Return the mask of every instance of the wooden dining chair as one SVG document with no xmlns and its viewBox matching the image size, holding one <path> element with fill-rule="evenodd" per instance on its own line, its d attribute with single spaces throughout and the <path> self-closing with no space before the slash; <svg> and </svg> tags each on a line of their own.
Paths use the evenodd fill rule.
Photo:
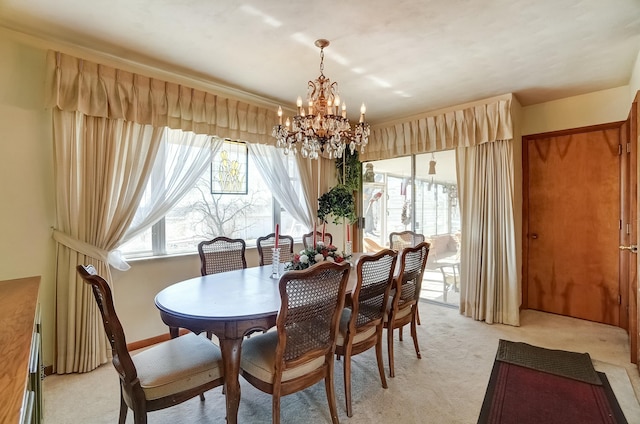
<svg viewBox="0 0 640 424">
<path fill-rule="evenodd" d="M 336 343 L 336 356 L 344 356 L 344 380 L 347 416 L 352 417 L 351 374 L 351 357 L 367 350 L 375 346 L 379 374 L 383 388 L 387 388 L 383 362 L 382 346 L 383 334 L 383 321 L 387 306 L 392 283 L 397 256 L 397 252 L 389 249 L 385 249 L 375 254 L 362 256 L 357 263 L 357 283 L 351 294 L 351 306 L 343 308 Z"/>
<path fill-rule="evenodd" d="M 389 235 L 389 243 L 390 249 L 394 250 L 399 251 L 407 247 L 414 247 L 420 243 L 425 242 L 425 236 L 422 234 L 416 233 L 412 231 L 403 231 L 401 232 L 391 232 Z M 417 324 L 420 325 L 420 317 L 418 311 L 417 320 Z"/>
<path fill-rule="evenodd" d="M 147 424 L 147 412 L 163 409 L 183 402 L 199 395 L 204 400 L 203 392 L 223 384 L 223 369 L 220 349 L 209 340 L 191 333 L 157 344 L 134 355 L 129 354 L 124 332 L 115 310 L 111 290 L 107 282 L 97 274 L 93 265 L 77 265 L 77 271 L 86 283 L 91 285 L 95 299 L 101 312 L 104 328 L 112 348 L 112 362 L 120 378 L 120 400 L 119 423 L 125 424 L 128 408 L 133 410 L 135 424 Z"/>
<path fill-rule="evenodd" d="M 322 241 L 325 246 L 332 245 L 333 238 L 331 234 L 325 231 L 324 240 L 320 231 L 316 231 L 316 241 Z M 302 239 L 304 248 L 307 249 L 313 248 L 313 231 L 306 234 L 304 234 Z"/>
<path fill-rule="evenodd" d="M 246 244 L 243 239 L 233 239 L 223 236 L 219 236 L 211 240 L 198 243 L 198 250 L 201 262 L 201 276 L 240 269 L 247 268 L 247 264 L 245 256 Z"/>
<path fill-rule="evenodd" d="M 272 264 L 272 250 L 275 245 L 275 233 L 272 233 L 266 236 L 258 237 L 256 242 L 260 260 L 259 266 Z M 289 262 L 293 260 L 293 251 L 294 241 L 292 236 L 279 234 L 280 259 L 281 262 Z"/>
<path fill-rule="evenodd" d="M 423 242 L 414 247 L 405 247 L 400 254 L 400 271 L 394 279 L 393 288 L 394 292 L 389 304 L 388 310 L 385 315 L 384 326 L 387 330 L 387 342 L 389 362 L 390 377 L 395 377 L 394 364 L 393 331 L 399 329 L 399 336 L 402 341 L 402 329 L 406 324 L 411 324 L 411 332 L 417 357 L 421 358 L 416 329 L 418 314 L 418 306 L 423 276 L 429 251 L 430 243 Z"/>
<path fill-rule="evenodd" d="M 407 247 L 414 247 L 421 243 L 425 241 L 425 235 L 411 231 L 403 231 L 401 232 L 391 232 L 389 235 L 389 243 L 390 249 L 399 251 Z"/>
<path fill-rule="evenodd" d="M 272 422 L 276 424 L 280 423 L 280 397 L 297 392 L 313 385 L 324 379 L 327 398 L 333 423 L 338 424 L 338 419 L 333 380 L 335 345 L 339 319 L 344 305 L 346 288 L 350 270 L 349 263 L 340 264 L 329 262 L 323 262 L 304 270 L 288 271 L 280 278 L 279 285 L 281 304 L 277 319 L 276 330 L 243 340 L 241 358 L 241 374 L 251 384 L 261 391 L 272 395 Z"/>
<path fill-rule="evenodd" d="M 386 247 L 382 246 L 372 239 L 367 237 L 363 237 L 363 242 L 364 252 L 369 253 L 375 253 L 385 249 L 385 248 Z"/>
</svg>

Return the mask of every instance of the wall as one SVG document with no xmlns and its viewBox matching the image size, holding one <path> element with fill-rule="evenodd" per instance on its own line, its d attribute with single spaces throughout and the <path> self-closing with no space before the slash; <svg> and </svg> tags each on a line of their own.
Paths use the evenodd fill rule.
<svg viewBox="0 0 640 424">
<path fill-rule="evenodd" d="M 522 136 L 560 130 L 575 128 L 625 120 L 628 115 L 631 104 L 628 85 L 615 88 L 562 99 L 545 103 L 523 107 Z"/>
<path fill-rule="evenodd" d="M 640 52 L 639 50 L 634 66 L 629 83 L 629 96 L 628 103 L 631 104 L 634 100 L 638 91 L 640 90 Z"/>
<path fill-rule="evenodd" d="M 41 275 L 40 300 L 43 322 L 43 357 L 45 365 L 52 364 L 54 293 L 54 272 L 55 246 L 51 237 L 51 228 L 54 224 L 53 156 L 50 114 L 44 108 L 45 51 L 28 46 L 0 36 L 0 128 L 0 280 Z"/>
</svg>

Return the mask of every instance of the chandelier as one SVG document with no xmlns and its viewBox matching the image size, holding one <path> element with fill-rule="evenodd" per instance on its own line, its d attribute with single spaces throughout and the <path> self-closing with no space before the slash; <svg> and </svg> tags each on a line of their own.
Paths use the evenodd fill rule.
<svg viewBox="0 0 640 424">
<path fill-rule="evenodd" d="M 331 44 L 325 39 L 315 40 L 315 46 L 320 47 L 320 76 L 313 81 L 309 81 L 307 97 L 308 109 L 304 109 L 301 97 L 297 98 L 297 114 L 290 119 L 287 117 L 283 127 L 282 120 L 282 107 L 278 108 L 279 123 L 273 129 L 272 135 L 276 138 L 278 147 L 283 148 L 285 155 L 292 151 L 295 155 L 299 149 L 303 157 L 317 160 L 320 155 L 332 158 L 340 158 L 348 145 L 352 155 L 358 146 L 363 151 L 368 142 L 370 131 L 369 124 L 365 122 L 365 104 L 361 105 L 359 122 L 352 127 L 347 117 L 346 106 L 344 102 L 340 103 L 337 82 L 332 82 L 323 75 L 324 63 L 324 48 Z"/>
</svg>

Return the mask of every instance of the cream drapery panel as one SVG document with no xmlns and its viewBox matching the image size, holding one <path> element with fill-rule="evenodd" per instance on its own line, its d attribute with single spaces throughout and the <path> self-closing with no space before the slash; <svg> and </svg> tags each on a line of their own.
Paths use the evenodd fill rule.
<svg viewBox="0 0 640 424">
<path fill-rule="evenodd" d="M 267 108 L 235 99 L 144 76 L 95 63 L 57 52 L 48 51 L 47 91 L 48 105 L 62 109 L 78 111 L 90 116 L 120 119 L 158 127 L 166 127 L 226 138 L 257 143 L 274 144 L 275 140 L 271 135 L 272 127 L 277 120 L 275 109 Z"/>
<path fill-rule="evenodd" d="M 509 97 L 448 112 L 424 116 L 389 125 L 381 125 L 372 128 L 369 142 L 364 152 L 360 153 L 360 161 L 366 161 L 379 160 L 416 154 L 446 150 L 461 147 L 467 147 L 497 140 L 508 140 L 513 138 L 513 131 L 511 117 L 511 97 Z"/>
<path fill-rule="evenodd" d="M 90 287 L 79 278 L 75 268 L 79 264 L 94 264 L 99 273 L 111 282 L 110 268 L 107 264 L 107 254 L 118 245 L 130 225 L 142 196 L 160 144 L 163 129 L 122 120 L 88 116 L 76 111 L 65 111 L 53 108 L 54 167 L 56 194 L 56 228 L 53 235 L 57 243 L 56 292 L 56 346 L 54 366 L 56 373 L 87 372 L 106 362 L 109 347 L 105 339 L 99 312 Z"/>
<path fill-rule="evenodd" d="M 518 326 L 521 291 L 517 268 L 515 239 L 513 147 L 510 140 L 483 144 L 457 150 L 459 196 L 462 222 L 460 312 L 476 320 L 483 320 L 488 323 L 500 323 Z"/>
<path fill-rule="evenodd" d="M 301 183 L 305 197 L 306 203 L 306 208 L 309 214 L 309 222 L 318 223 L 317 213 L 318 209 L 318 200 L 321 194 L 328 191 L 330 175 L 327 173 L 333 171 L 333 161 L 322 157 L 316 159 L 303 158 L 302 155 L 296 155 L 296 159 L 300 175 Z M 309 231 L 314 230 L 310 226 Z"/>
</svg>

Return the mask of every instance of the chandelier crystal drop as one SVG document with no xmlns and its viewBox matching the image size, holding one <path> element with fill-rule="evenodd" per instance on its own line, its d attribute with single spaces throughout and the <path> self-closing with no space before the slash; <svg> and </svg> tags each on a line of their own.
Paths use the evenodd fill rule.
<svg viewBox="0 0 640 424">
<path fill-rule="evenodd" d="M 297 114 L 291 119 L 287 117 L 283 126 L 282 107 L 278 108 L 279 123 L 273 129 L 272 135 L 277 141 L 277 147 L 283 148 L 285 154 L 300 152 L 304 158 L 318 159 L 320 155 L 330 158 L 340 158 L 348 145 L 352 155 L 358 147 L 362 152 L 367 144 L 370 133 L 369 124 L 365 122 L 365 104 L 361 105 L 359 122 L 352 127 L 347 117 L 346 104 L 340 101 L 337 82 L 332 82 L 324 74 L 324 48 L 329 45 L 329 40 L 319 39 L 314 44 L 320 48 L 320 75 L 317 79 L 308 82 L 307 109 L 303 106 L 301 96 L 297 100 Z"/>
</svg>

